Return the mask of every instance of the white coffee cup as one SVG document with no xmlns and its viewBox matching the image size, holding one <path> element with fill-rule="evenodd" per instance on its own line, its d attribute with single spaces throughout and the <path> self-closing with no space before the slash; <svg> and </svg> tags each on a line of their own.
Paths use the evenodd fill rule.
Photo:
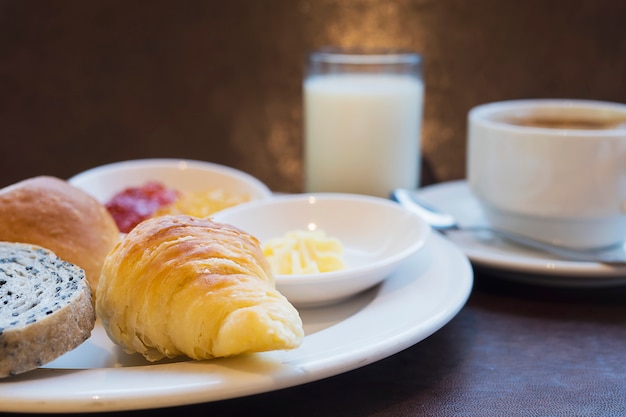
<svg viewBox="0 0 626 417">
<path fill-rule="evenodd" d="M 622 104 L 586 100 L 536 99 L 499 102 L 482 105 L 471 110 L 468 117 L 468 138 L 467 177 L 470 188 L 481 204 L 488 222 L 494 227 L 516 232 L 544 241 L 568 247 L 595 248 L 613 245 L 626 240 L 626 105 Z"/>
</svg>

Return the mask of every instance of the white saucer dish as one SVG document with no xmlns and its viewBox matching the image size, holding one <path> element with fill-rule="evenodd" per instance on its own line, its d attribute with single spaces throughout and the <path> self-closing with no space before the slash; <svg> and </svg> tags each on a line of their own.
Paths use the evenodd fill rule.
<svg viewBox="0 0 626 417">
<path fill-rule="evenodd" d="M 306 335 L 303 344 L 296 349 L 206 361 L 147 362 L 137 355 L 127 355 L 110 341 L 98 323 L 91 338 L 82 345 L 42 368 L 0 381 L 0 412 L 41 413 L 66 413 L 115 411 L 157 408 L 215 401 L 266 392 L 307 383 L 349 371 L 388 357 L 421 341 L 434 333 L 451 320 L 464 305 L 471 291 L 473 280 L 472 269 L 466 256 L 448 241 L 433 232 L 422 249 L 407 259 L 381 284 L 343 302 L 322 308 L 300 310 Z"/>
<path fill-rule="evenodd" d="M 114 195 L 129 187 L 138 187 L 149 181 L 157 181 L 168 187 L 184 192 L 193 192 L 211 189 L 218 189 L 228 193 L 247 196 L 251 201 L 272 197 L 270 189 L 258 179 L 242 171 L 229 167 L 209 162 L 181 159 L 166 159 L 142 159 L 117 162 L 93 168 L 78 174 L 68 179 L 69 183 L 87 192 L 102 203 L 109 201 Z"/>
<path fill-rule="evenodd" d="M 497 276 L 527 283 L 555 286 L 613 286 L 626 284 L 626 266 L 614 266 L 590 262 L 580 262 L 558 259 L 551 255 L 510 243 L 489 235 L 466 232 L 449 232 L 446 237 L 460 248 L 470 259 L 474 265 L 491 269 L 498 272 Z M 418 194 L 421 199 L 438 209 L 450 213 L 456 217 L 461 225 L 487 225 L 480 205 L 464 180 L 460 180 L 432 185 L 419 190 Z"/>
<path fill-rule="evenodd" d="M 403 261 L 421 248 L 429 235 L 431 229 L 420 217 L 388 200 L 361 195 L 334 193 L 282 195 L 271 199 L 242 204 L 216 213 L 213 220 L 231 224 L 257 237 L 262 243 L 295 230 L 323 230 L 327 236 L 338 239 L 344 247 L 346 268 L 338 271 L 308 274 L 276 275 L 276 287 L 296 306 L 322 305 L 339 301 L 374 286 L 384 279 Z"/>
</svg>

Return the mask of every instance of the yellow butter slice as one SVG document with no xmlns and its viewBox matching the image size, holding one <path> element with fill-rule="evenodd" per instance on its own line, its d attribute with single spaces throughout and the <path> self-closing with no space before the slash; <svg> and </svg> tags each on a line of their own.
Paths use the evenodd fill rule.
<svg viewBox="0 0 626 417">
<path fill-rule="evenodd" d="M 270 264 L 273 272 L 277 274 L 308 274 L 340 270 L 346 267 L 343 259 L 344 253 L 343 245 L 338 239 L 327 236 L 323 230 L 308 231 L 300 230 L 295 230 L 286 233 L 284 236 L 271 239 L 265 242 L 262 246 L 263 252 Z"/>
</svg>

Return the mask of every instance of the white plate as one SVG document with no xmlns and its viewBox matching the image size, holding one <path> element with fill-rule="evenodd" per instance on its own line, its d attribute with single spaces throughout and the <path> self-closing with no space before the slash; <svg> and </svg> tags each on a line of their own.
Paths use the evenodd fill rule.
<svg viewBox="0 0 626 417">
<path fill-rule="evenodd" d="M 136 357 L 124 354 L 112 344 L 98 324 L 92 337 L 80 347 L 42 368 L 11 378 L 0 379 L 0 411 L 51 413 L 56 412 L 96 412 L 154 408 L 214 401 L 281 389 L 336 375 L 374 362 L 396 353 L 430 336 L 454 317 L 466 302 L 472 288 L 473 276 L 469 261 L 461 251 L 437 234 L 431 234 L 424 247 L 406 261 L 381 284 L 342 303 L 319 309 L 301 310 L 307 337 L 298 349 L 199 362 L 184 361 L 150 364 Z"/>
<path fill-rule="evenodd" d="M 320 273 L 276 275 L 276 287 L 297 307 L 319 306 L 337 302 L 380 283 L 387 276 L 402 262 L 421 248 L 431 231 L 429 225 L 417 215 L 386 199 L 362 195 L 335 193 L 309 193 L 286 195 L 239 205 L 217 213 L 212 217 L 217 221 L 231 224 L 248 232 L 264 243 L 294 230 L 323 231 L 329 236 L 340 240 L 345 251 L 344 259 L 346 266 L 343 270 Z"/>
<path fill-rule="evenodd" d="M 247 195 L 252 200 L 264 199 L 272 196 L 271 190 L 258 179 L 245 172 L 226 166 L 204 161 L 183 159 L 156 158 L 158 159 L 141 159 L 116 162 L 92 168 L 75 175 L 68 179 L 69 183 L 87 192 L 102 203 L 109 201 L 113 196 L 127 188 L 140 186 L 149 181 L 156 181 L 179 191 L 203 191 L 209 189 L 219 189 L 229 193 Z"/>
<path fill-rule="evenodd" d="M 623 285 L 626 281 L 626 266 L 612 266 L 590 262 L 577 262 L 558 259 L 550 255 L 532 249 L 526 248 L 483 234 L 476 234 L 468 232 L 452 232 L 447 235 L 450 240 L 460 247 L 475 265 L 500 271 L 497 276 L 532 283 L 559 286 L 604 286 Z M 461 224 L 470 225 L 487 224 L 479 204 L 464 180 L 460 180 L 428 186 L 419 190 L 418 194 L 420 198 L 434 207 L 453 214 Z"/>
</svg>

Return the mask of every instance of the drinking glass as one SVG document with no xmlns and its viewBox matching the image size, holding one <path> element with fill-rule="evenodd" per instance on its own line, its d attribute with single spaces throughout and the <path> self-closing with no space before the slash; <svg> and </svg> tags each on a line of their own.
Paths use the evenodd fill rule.
<svg viewBox="0 0 626 417">
<path fill-rule="evenodd" d="M 336 47 L 326 47 L 309 54 L 307 68 L 303 83 L 304 97 L 304 162 L 305 192 L 340 192 L 372 195 L 387 198 L 392 190 L 399 187 L 413 189 L 419 185 L 421 134 L 424 89 L 422 77 L 422 57 L 413 51 L 389 49 L 347 49 Z"/>
</svg>

